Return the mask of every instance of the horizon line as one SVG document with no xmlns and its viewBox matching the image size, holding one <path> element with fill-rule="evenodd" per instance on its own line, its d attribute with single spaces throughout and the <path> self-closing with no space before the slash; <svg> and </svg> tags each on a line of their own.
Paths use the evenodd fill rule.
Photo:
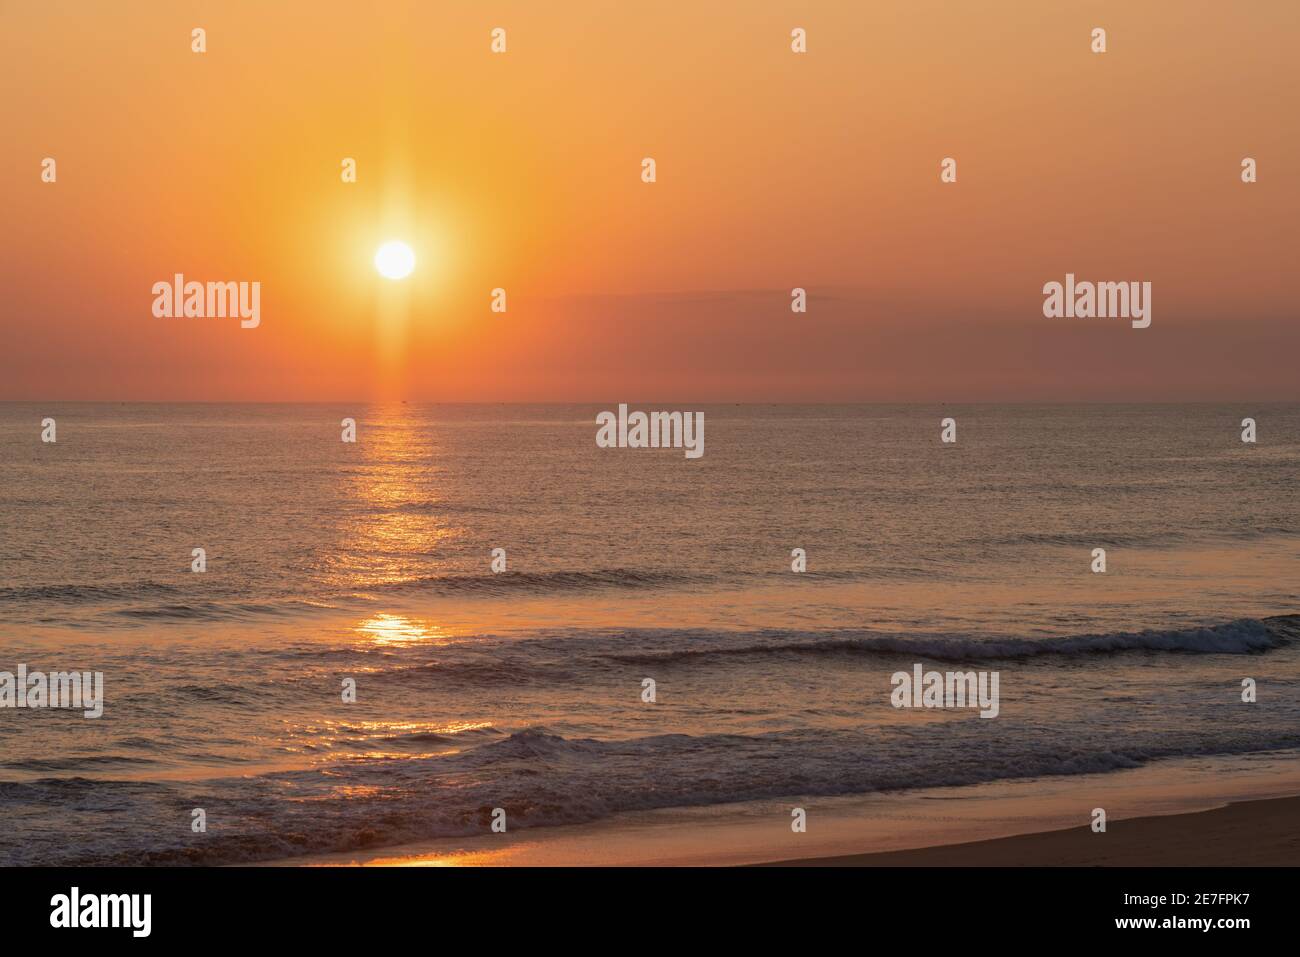
<svg viewBox="0 0 1300 957">
<path fill-rule="evenodd" d="M 1263 405 L 1300 405 L 1299 397 L 1290 399 L 1264 398 L 1183 399 L 961 399 L 837 400 L 649 400 L 570 399 L 560 400 L 490 400 L 362 399 L 352 398 L 303 400 L 291 399 L 0 399 L 0 405 L 80 404 L 89 405 L 352 405 L 378 406 L 399 405 L 435 406 L 554 406 L 595 405 L 664 406 L 864 406 L 992 405 L 1009 406 L 1207 406 L 1248 403 Z"/>
</svg>

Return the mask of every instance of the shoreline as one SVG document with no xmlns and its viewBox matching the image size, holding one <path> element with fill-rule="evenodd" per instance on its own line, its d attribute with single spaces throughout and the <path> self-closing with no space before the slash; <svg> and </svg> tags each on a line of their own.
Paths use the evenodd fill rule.
<svg viewBox="0 0 1300 957">
<path fill-rule="evenodd" d="M 1086 826 L 972 842 L 895 851 L 765 862 L 754 866 L 968 867 L 1099 867 L 1294 867 L 1300 864 L 1300 796 L 1237 802 L 1205 811 L 1125 819 L 1110 823 L 1105 833 L 1094 833 Z"/>
<path fill-rule="evenodd" d="M 1288 853 L 1292 864 L 1300 860 L 1300 750 L 1170 760 L 1123 771 L 994 782 L 968 786 L 833 797 L 807 797 L 626 813 L 586 824 L 529 828 L 261 862 L 254 866 L 707 866 L 780 865 L 937 866 L 1043 864 L 1182 866 L 1182 860 L 1226 866 L 1254 863 L 1269 866 Z M 1094 835 L 1088 826 L 1093 807 L 1107 809 L 1107 833 Z M 791 832 L 791 808 L 807 808 L 807 832 Z"/>
</svg>

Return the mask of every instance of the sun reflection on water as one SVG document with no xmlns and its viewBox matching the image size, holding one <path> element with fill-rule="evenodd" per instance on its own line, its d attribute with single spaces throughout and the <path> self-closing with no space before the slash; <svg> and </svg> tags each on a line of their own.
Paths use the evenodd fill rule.
<svg viewBox="0 0 1300 957">
<path fill-rule="evenodd" d="M 440 645 L 448 643 L 450 639 L 445 629 L 431 623 L 401 615 L 380 613 L 359 623 L 355 630 L 371 645 L 400 647 L 424 644 Z"/>
<path fill-rule="evenodd" d="M 397 855 L 389 857 L 382 857 L 360 862 L 361 866 L 438 867 L 470 867 L 501 866 L 511 863 L 511 859 L 519 854 L 521 848 L 516 846 L 490 850 L 468 850 L 449 853 L 440 853 Z"/>
</svg>

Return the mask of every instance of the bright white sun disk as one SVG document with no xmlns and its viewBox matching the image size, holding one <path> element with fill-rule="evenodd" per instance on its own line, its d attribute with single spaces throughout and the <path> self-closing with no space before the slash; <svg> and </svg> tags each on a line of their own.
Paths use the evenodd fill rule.
<svg viewBox="0 0 1300 957">
<path fill-rule="evenodd" d="M 375 253 L 374 264 L 378 272 L 385 277 L 394 280 L 405 278 L 413 271 L 415 264 L 415 256 L 413 250 L 404 242 L 395 240 L 383 243 Z"/>
</svg>

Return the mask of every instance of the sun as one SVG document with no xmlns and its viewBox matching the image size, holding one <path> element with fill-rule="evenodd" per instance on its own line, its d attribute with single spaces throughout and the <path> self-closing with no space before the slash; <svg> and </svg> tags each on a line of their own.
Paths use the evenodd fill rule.
<svg viewBox="0 0 1300 957">
<path fill-rule="evenodd" d="M 400 240 L 392 240 L 382 244 L 377 250 L 374 257 L 374 266 L 383 277 L 394 280 L 403 279 L 413 271 L 415 264 L 415 255 L 410 246 Z"/>
</svg>

